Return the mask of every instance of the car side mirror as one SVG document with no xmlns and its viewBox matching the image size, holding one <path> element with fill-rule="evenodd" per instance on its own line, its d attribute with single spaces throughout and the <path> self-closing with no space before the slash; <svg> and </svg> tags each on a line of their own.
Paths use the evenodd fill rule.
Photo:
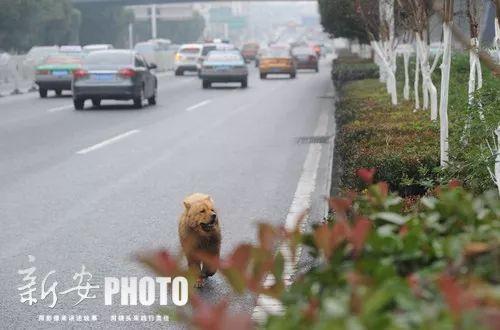
<svg viewBox="0 0 500 330">
<path fill-rule="evenodd" d="M 152 70 L 153 69 L 157 69 L 157 65 L 155 63 L 151 63 L 148 65 L 148 69 Z"/>
</svg>

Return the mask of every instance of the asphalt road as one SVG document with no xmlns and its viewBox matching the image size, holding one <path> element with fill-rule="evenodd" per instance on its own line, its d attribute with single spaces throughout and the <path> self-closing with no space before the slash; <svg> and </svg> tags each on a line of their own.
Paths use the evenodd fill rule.
<svg viewBox="0 0 500 330">
<path fill-rule="evenodd" d="M 222 253 L 226 254 L 238 243 L 256 240 L 256 222 L 283 223 L 289 211 L 310 145 L 297 143 L 297 137 L 314 135 L 319 119 L 328 119 L 327 135 L 333 135 L 333 98 L 328 64 L 325 59 L 319 73 L 300 72 L 295 80 L 276 78 L 261 81 L 252 67 L 248 89 L 235 88 L 231 85 L 220 85 L 205 91 L 196 76 L 176 77 L 167 74 L 159 79 L 159 105 L 137 110 L 127 103 L 105 102 L 102 109 L 93 109 L 88 102 L 84 111 L 73 111 L 71 96 L 40 99 L 34 94 L 0 98 L 0 276 L 0 327 L 4 329 L 69 327 L 122 328 L 169 327 L 174 323 L 110 322 L 111 315 L 154 315 L 157 307 L 104 305 L 103 280 L 105 276 L 152 276 L 151 272 L 130 258 L 135 252 L 162 247 L 178 252 L 177 221 L 182 209 L 182 198 L 193 192 L 203 192 L 212 195 L 219 210 L 223 237 Z M 56 280 L 58 293 L 76 285 L 71 276 L 81 270 L 82 263 L 93 276 L 91 282 L 102 287 L 92 292 L 98 296 L 73 307 L 78 297 L 77 293 L 59 294 L 57 304 L 51 309 L 52 295 L 40 299 L 42 281 L 49 271 L 56 271 L 46 280 L 46 289 Z M 322 149 L 319 165 L 316 169 L 310 221 L 319 220 L 323 215 L 331 148 L 331 143 Z M 35 266 L 37 303 L 31 306 L 21 302 L 18 288 L 24 284 L 18 270 Z M 214 302 L 231 293 L 220 276 L 214 276 L 202 291 L 204 297 Z M 99 315 L 96 322 L 39 322 L 39 315 Z M 233 310 L 253 311 L 253 298 L 231 297 Z M 32 264 L 28 260 L 28 254 L 37 258 Z"/>
</svg>

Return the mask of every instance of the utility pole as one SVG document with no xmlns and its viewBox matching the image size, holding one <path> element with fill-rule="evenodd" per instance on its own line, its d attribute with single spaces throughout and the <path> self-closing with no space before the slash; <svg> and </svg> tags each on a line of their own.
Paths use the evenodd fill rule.
<svg viewBox="0 0 500 330">
<path fill-rule="evenodd" d="M 152 39 L 156 39 L 157 37 L 157 23 L 156 8 L 156 4 L 152 4 L 154 5 L 151 5 L 151 19 L 152 35 Z"/>
<path fill-rule="evenodd" d="M 129 49 L 132 49 L 133 47 L 133 23 L 129 23 L 128 29 L 129 37 Z"/>
</svg>

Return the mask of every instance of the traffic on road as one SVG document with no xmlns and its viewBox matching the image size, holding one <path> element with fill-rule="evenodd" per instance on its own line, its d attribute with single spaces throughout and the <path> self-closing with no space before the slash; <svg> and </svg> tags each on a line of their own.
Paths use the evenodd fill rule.
<svg viewBox="0 0 500 330">
<path fill-rule="evenodd" d="M 84 109 L 85 101 L 90 100 L 95 108 L 99 108 L 102 100 L 131 100 L 135 108 L 142 108 L 145 101 L 151 106 L 156 105 L 158 94 L 158 81 L 157 76 L 159 65 L 155 61 L 164 62 L 164 58 L 156 53 L 161 44 L 164 50 L 169 48 L 169 42 L 152 41 L 137 43 L 133 50 L 116 49 L 110 44 L 92 44 L 83 46 L 75 45 L 46 47 L 36 46 L 31 49 L 24 63 L 35 71 L 34 80 L 41 98 L 46 98 L 50 90 L 60 97 L 65 90 L 72 93 L 75 111 Z M 211 42 L 182 44 L 173 54 L 175 76 L 182 76 L 189 73 L 197 73 L 203 89 L 210 88 L 213 83 L 239 83 L 243 89 L 249 87 L 248 67 L 253 60 L 259 71 L 260 79 L 266 79 L 270 75 L 287 75 L 292 79 L 296 78 L 298 69 L 311 69 L 318 73 L 321 49 L 304 41 L 290 44 L 280 43 L 271 43 L 264 45 L 254 42 L 244 43 L 241 50 L 229 42 Z"/>
</svg>

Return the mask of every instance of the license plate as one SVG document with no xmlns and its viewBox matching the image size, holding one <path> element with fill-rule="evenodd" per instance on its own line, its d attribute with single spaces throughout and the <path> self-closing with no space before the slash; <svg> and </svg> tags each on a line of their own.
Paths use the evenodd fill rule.
<svg viewBox="0 0 500 330">
<path fill-rule="evenodd" d="M 226 66 L 219 66 L 215 68 L 217 72 L 218 71 L 225 71 L 230 69 L 230 67 Z"/>
<path fill-rule="evenodd" d="M 102 81 L 109 81 L 114 80 L 115 76 L 114 74 L 93 74 L 92 77 L 92 79 Z"/>
<path fill-rule="evenodd" d="M 68 71 L 66 70 L 53 70 L 52 73 L 53 76 L 63 76 L 68 75 Z"/>
<path fill-rule="evenodd" d="M 281 69 L 279 68 L 273 68 L 272 67 L 271 72 L 281 72 Z"/>
</svg>

